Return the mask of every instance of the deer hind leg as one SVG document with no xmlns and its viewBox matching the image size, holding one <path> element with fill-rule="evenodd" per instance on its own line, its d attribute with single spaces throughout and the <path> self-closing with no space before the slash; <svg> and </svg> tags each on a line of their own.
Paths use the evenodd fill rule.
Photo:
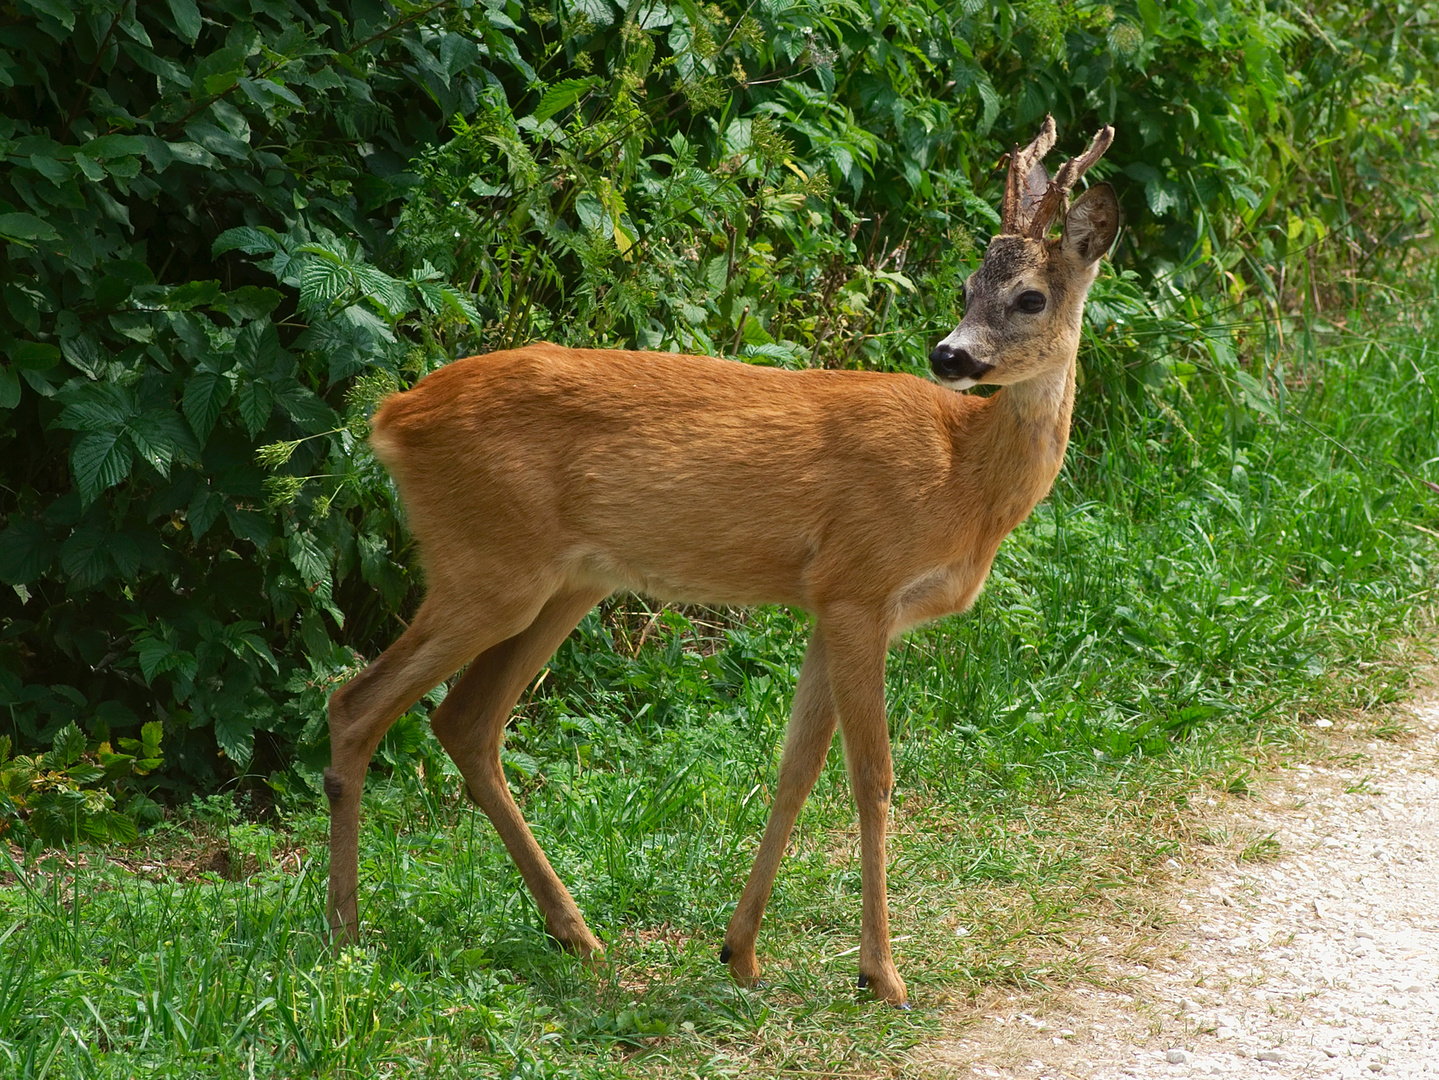
<svg viewBox="0 0 1439 1080">
<path fill-rule="evenodd" d="M 499 756 L 506 722 L 522 691 L 586 612 L 607 594 L 602 589 L 560 593 L 550 599 L 526 629 L 480 654 L 431 717 L 432 729 L 463 774 L 472 798 L 486 813 L 514 861 L 545 918 L 547 932 L 568 949 L 586 958 L 603 951 L 600 943 L 590 931 L 568 890 L 557 876 L 520 813 L 505 780 Z"/>
<path fill-rule="evenodd" d="M 859 985 L 868 986 L 877 997 L 896 1006 L 906 1003 L 907 989 L 894 964 L 890 946 L 886 882 L 886 832 L 893 778 L 884 689 L 884 673 L 888 636 L 872 620 L 845 621 L 843 635 L 832 619 L 828 631 L 830 681 L 842 733 L 847 769 L 858 812 L 861 835 L 862 912 Z"/>
<path fill-rule="evenodd" d="M 768 822 L 745 887 L 725 934 L 721 960 L 728 963 L 733 977 L 743 985 L 753 985 L 759 974 L 755 946 L 762 916 L 795 821 L 823 767 L 837 721 L 822 629 L 816 629 L 807 651 L 794 698 L 776 792 Z"/>
<path fill-rule="evenodd" d="M 331 696 L 328 709 L 332 762 L 323 777 L 331 814 L 330 867 L 328 907 L 332 937 L 337 943 L 357 938 L 358 838 L 362 789 L 369 761 L 385 732 L 408 707 L 487 646 L 514 633 L 533 618 L 535 604 L 506 618 L 483 605 L 454 603 L 432 590 L 408 629 L 385 652 Z"/>
</svg>

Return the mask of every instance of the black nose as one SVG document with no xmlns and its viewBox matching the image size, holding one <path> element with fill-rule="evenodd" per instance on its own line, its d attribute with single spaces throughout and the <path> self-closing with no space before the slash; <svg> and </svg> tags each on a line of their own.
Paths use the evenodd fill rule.
<svg viewBox="0 0 1439 1080">
<path fill-rule="evenodd" d="M 942 341 L 932 351 L 929 357 L 932 369 L 937 376 L 944 379 L 953 380 L 971 378 L 977 381 L 992 369 L 992 365 L 978 361 L 966 349 L 954 346 Z"/>
</svg>

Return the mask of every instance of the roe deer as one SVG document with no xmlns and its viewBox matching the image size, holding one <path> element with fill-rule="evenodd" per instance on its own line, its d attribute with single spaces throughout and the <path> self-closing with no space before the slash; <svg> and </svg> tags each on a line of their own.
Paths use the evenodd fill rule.
<svg viewBox="0 0 1439 1080">
<path fill-rule="evenodd" d="M 966 285 L 963 321 L 929 355 L 938 384 L 903 374 L 767 368 L 707 357 L 628 351 L 575 350 L 546 343 L 455 361 L 385 401 L 374 418 L 371 445 L 398 485 L 425 576 L 428 595 L 404 634 L 328 702 L 333 764 L 324 775 L 331 813 L 330 922 L 337 941 L 357 934 L 357 842 L 362 788 L 371 754 L 392 722 L 428 690 L 469 664 L 430 722 L 499 834 L 559 942 L 586 957 L 602 949 L 519 813 L 501 768 L 500 746 L 509 713 L 526 686 L 590 607 L 618 589 L 667 600 L 788 605 L 811 612 L 817 621 L 798 679 L 772 810 L 745 887 L 725 933 L 721 958 L 743 985 L 758 978 L 755 938 L 796 815 L 819 775 L 838 722 L 861 829 L 862 913 L 859 984 L 899 1006 L 908 994 L 891 956 L 887 917 L 885 835 L 892 780 L 884 681 L 887 646 L 905 628 L 970 606 L 1003 539 L 1047 493 L 1061 467 L 1069 435 L 1083 303 L 1118 229 L 1117 201 L 1108 185 L 1093 186 L 1069 206 L 1069 190 L 1113 140 L 1108 126 L 1050 182 L 1040 161 L 1055 141 L 1049 117 L 1033 144 L 1011 155 L 1001 230 Z M 952 392 L 982 383 L 1003 387 L 987 399 Z M 1052 221 L 1063 214 L 1063 237 L 1047 238 Z"/>
</svg>

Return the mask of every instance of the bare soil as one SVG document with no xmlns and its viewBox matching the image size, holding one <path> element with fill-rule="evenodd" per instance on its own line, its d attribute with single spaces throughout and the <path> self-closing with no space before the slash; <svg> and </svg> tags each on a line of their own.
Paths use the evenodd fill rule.
<svg viewBox="0 0 1439 1080">
<path fill-rule="evenodd" d="M 1186 866 L 1175 862 L 1173 883 L 1157 891 L 1160 930 L 1110 951 L 1086 985 L 1034 995 L 1000 995 L 955 1013 L 953 1036 L 923 1049 L 916 1064 L 935 1075 L 1097 1080 L 1205 1076 L 1314 1077 L 1439 1076 L 1439 700 L 1413 705 L 1401 720 L 1408 733 L 1394 740 L 1336 735 L 1322 764 L 1292 764 L 1263 779 L 1247 797 L 1214 798 L 1195 823 L 1210 843 L 1191 846 Z"/>
</svg>

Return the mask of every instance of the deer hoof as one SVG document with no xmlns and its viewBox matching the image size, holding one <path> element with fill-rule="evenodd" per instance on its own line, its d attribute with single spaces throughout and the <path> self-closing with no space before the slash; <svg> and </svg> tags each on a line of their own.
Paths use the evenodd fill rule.
<svg viewBox="0 0 1439 1080">
<path fill-rule="evenodd" d="M 728 965 L 732 977 L 738 985 L 747 988 L 755 988 L 761 984 L 759 980 L 760 968 L 753 950 L 736 950 L 727 941 L 720 952 L 721 960 Z"/>
<path fill-rule="evenodd" d="M 861 972 L 858 977 L 857 985 L 860 990 L 868 990 L 877 998 L 899 1008 L 908 1009 L 907 998 L 907 990 L 903 981 L 897 974 L 890 978 L 877 977 Z"/>
</svg>

